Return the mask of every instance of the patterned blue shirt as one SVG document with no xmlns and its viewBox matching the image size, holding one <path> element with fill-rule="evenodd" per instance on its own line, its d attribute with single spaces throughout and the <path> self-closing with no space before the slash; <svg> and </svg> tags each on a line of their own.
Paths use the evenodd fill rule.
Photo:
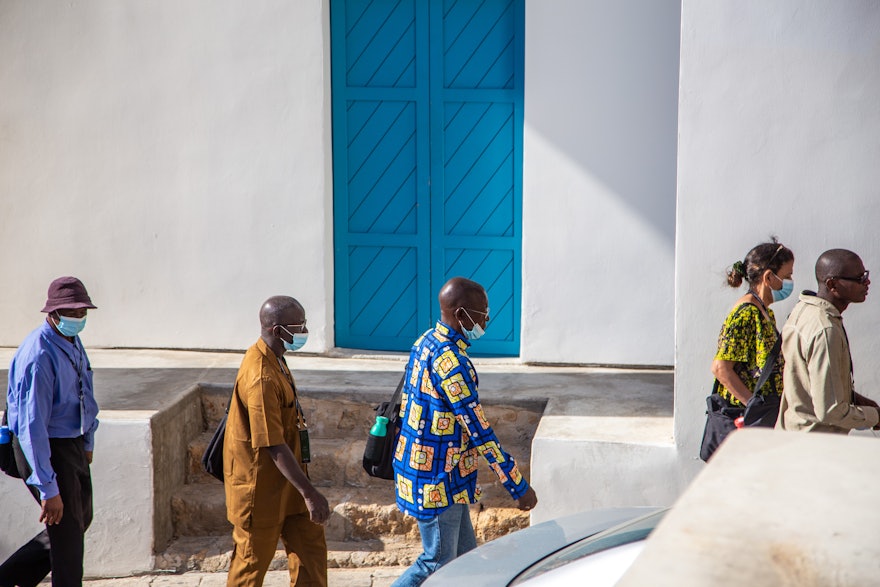
<svg viewBox="0 0 880 587">
<path fill-rule="evenodd" d="M 9 427 L 18 439 L 24 454 L 33 471 L 26 482 L 39 490 L 41 499 L 48 499 L 59 494 L 56 477 L 50 461 L 51 454 L 49 439 L 84 437 L 86 451 L 93 451 L 98 408 L 93 391 L 93 376 L 89 360 L 78 336 L 72 344 L 45 321 L 40 327 L 31 332 L 17 350 L 10 365 L 8 376 L 7 404 Z"/>
<path fill-rule="evenodd" d="M 396 484 L 397 503 L 400 510 L 419 519 L 429 519 L 438 515 L 453 503 L 470 504 L 479 500 L 481 491 L 477 483 L 477 463 L 479 455 L 486 459 L 514 500 L 519 498 L 528 490 L 528 484 L 522 476 L 513 458 L 504 451 L 485 416 L 477 394 L 478 378 L 466 351 L 470 343 L 459 333 L 441 321 L 434 328 L 427 331 L 414 343 L 407 367 L 401 402 L 401 429 L 393 462 Z"/>
</svg>

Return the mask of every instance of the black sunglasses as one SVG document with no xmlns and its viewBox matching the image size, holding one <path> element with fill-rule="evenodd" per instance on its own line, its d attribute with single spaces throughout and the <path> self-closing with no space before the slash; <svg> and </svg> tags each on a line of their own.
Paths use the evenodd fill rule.
<svg viewBox="0 0 880 587">
<path fill-rule="evenodd" d="M 849 281 L 857 282 L 863 285 L 867 283 L 869 279 L 869 275 L 870 271 L 866 270 L 861 276 L 856 277 L 836 276 L 831 279 L 837 279 Z"/>
</svg>

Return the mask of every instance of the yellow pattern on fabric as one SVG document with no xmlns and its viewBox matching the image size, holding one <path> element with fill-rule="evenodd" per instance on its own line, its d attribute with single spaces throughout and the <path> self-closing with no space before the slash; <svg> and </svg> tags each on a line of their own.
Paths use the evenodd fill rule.
<svg viewBox="0 0 880 587">
<path fill-rule="evenodd" d="M 422 489 L 423 499 L 423 506 L 426 508 L 432 508 L 445 507 L 449 505 L 445 485 L 445 483 L 441 482 L 436 484 L 425 484 Z"/>
<path fill-rule="evenodd" d="M 398 418 L 403 418 L 409 395 L 405 392 L 401 392 L 401 407 L 398 413 Z"/>
<path fill-rule="evenodd" d="M 454 414 L 451 412 L 445 412 L 437 411 L 433 413 L 433 419 L 431 429 L 432 433 L 439 436 L 450 435 L 455 433 L 454 424 Z"/>
<path fill-rule="evenodd" d="M 433 385 L 430 380 L 430 373 L 426 370 L 425 370 L 422 377 L 421 384 L 421 391 L 426 394 L 436 399 L 440 399 L 440 395 L 436 391 Z"/>
<path fill-rule="evenodd" d="M 402 434 L 398 438 L 397 446 L 396 446 L 394 458 L 398 461 L 402 461 L 406 446 L 406 439 Z"/>
<path fill-rule="evenodd" d="M 487 429 L 491 426 L 485 416 L 483 409 L 481 405 L 477 405 L 474 409 L 475 414 L 476 414 L 481 426 L 485 431 Z"/>
<path fill-rule="evenodd" d="M 447 350 L 440 355 L 434 362 L 434 370 L 440 379 L 446 379 L 450 372 L 457 368 L 460 364 L 458 359 L 454 352 Z"/>
<path fill-rule="evenodd" d="M 412 482 L 399 474 L 397 476 L 397 485 L 398 495 L 410 503 L 414 503 Z"/>
<path fill-rule="evenodd" d="M 477 449 L 470 449 L 461 455 L 458 466 L 459 466 L 459 471 L 461 476 L 464 477 L 472 473 L 477 470 L 478 461 L 477 460 Z"/>
<path fill-rule="evenodd" d="M 490 466 L 494 471 L 499 478 L 499 480 L 503 483 L 509 479 L 499 464 L 495 463 L 490 463 Z"/>
<path fill-rule="evenodd" d="M 417 443 L 413 443 L 410 453 L 410 459 L 409 464 L 413 469 L 421 471 L 431 471 L 433 467 L 433 461 L 435 449 L 429 446 L 425 446 Z"/>
<path fill-rule="evenodd" d="M 445 379 L 441 383 L 441 387 L 450 401 L 453 403 L 457 403 L 471 396 L 471 393 L 463 376 L 459 373 L 457 373 Z"/>
<path fill-rule="evenodd" d="M 495 441 L 490 441 L 483 445 L 478 446 L 479 453 L 489 462 L 501 463 L 506 461 L 499 447 Z M 488 461 L 490 456 L 492 457 L 492 461 Z"/>
<path fill-rule="evenodd" d="M 718 338 L 718 350 L 714 358 L 718 360 L 730 361 L 734 363 L 734 370 L 747 388 L 752 392 L 760 376 L 761 367 L 766 361 L 776 341 L 777 333 L 775 326 L 775 316 L 772 309 L 767 308 L 771 320 L 766 319 L 758 307 L 750 303 L 743 303 L 732 310 L 725 320 Z M 774 371 L 760 391 L 763 396 L 773 393 L 782 394 L 782 374 L 784 359 L 780 352 L 776 365 L 768 365 Z M 723 385 L 719 385 L 719 394 L 732 404 L 738 406 L 743 406 Z"/>
<path fill-rule="evenodd" d="M 518 466 L 514 465 L 510 472 L 510 478 L 514 483 L 519 484 L 522 479 L 522 476 L 518 468 Z"/>
<path fill-rule="evenodd" d="M 453 503 L 462 504 L 469 504 L 469 499 L 467 490 L 464 490 L 455 494 L 453 497 Z"/>
<path fill-rule="evenodd" d="M 453 446 L 449 448 L 446 452 L 445 465 L 445 471 L 448 472 L 452 471 L 459 462 L 460 458 L 461 448 Z"/>
<path fill-rule="evenodd" d="M 423 407 L 419 404 L 413 401 L 407 421 L 408 426 L 415 430 L 420 430 L 420 424 L 423 411 Z"/>
</svg>

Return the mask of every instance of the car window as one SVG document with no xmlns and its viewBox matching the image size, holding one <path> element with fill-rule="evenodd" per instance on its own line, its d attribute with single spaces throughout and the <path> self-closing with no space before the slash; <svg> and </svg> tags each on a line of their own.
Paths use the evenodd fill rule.
<svg viewBox="0 0 880 587">
<path fill-rule="evenodd" d="M 633 520 L 580 540 L 546 557 L 523 572 L 511 583 L 511 587 L 519 585 L 544 573 L 597 553 L 623 545 L 645 540 L 654 529 L 667 511 L 663 510 Z"/>
</svg>

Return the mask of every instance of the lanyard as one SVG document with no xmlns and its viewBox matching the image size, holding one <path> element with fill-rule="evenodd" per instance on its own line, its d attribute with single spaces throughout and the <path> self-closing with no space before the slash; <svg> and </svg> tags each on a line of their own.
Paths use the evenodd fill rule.
<svg viewBox="0 0 880 587">
<path fill-rule="evenodd" d="M 73 351 L 77 356 L 76 360 L 60 345 L 58 345 L 63 355 L 69 360 L 77 375 L 78 394 L 80 417 L 80 431 L 81 435 L 85 436 L 85 430 L 84 426 L 85 416 L 84 386 L 82 369 L 84 363 L 82 353 L 76 343 L 76 337 L 72 343 Z"/>
<path fill-rule="evenodd" d="M 299 401 L 295 383 L 291 373 L 283 357 L 279 357 L 278 362 L 282 372 L 293 390 L 294 395 L 298 421 L 297 423 L 299 431 L 307 429 L 307 425 L 304 417 L 304 413 L 302 409 Z"/>
</svg>

